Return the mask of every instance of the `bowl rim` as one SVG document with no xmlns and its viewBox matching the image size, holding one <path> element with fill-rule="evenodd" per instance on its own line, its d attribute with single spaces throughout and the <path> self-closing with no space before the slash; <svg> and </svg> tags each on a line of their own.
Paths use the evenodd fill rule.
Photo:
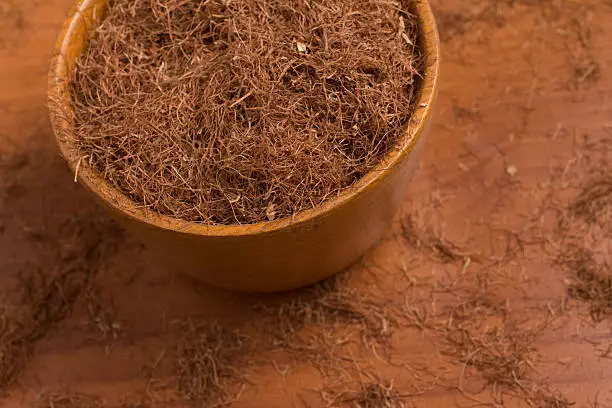
<svg viewBox="0 0 612 408">
<path fill-rule="evenodd" d="M 92 27 L 91 21 L 87 21 L 87 8 L 92 8 L 89 14 L 93 13 L 94 20 L 107 4 L 107 0 L 79 0 L 71 16 L 67 19 L 55 45 L 54 56 L 50 67 L 48 96 L 51 124 L 62 155 L 75 175 L 75 182 L 79 181 L 113 210 L 123 214 L 134 221 L 165 230 L 202 236 L 233 237 L 272 233 L 313 223 L 328 216 L 357 199 L 381 181 L 401 163 L 406 155 L 411 152 L 430 121 L 438 89 L 440 52 L 440 41 L 433 13 L 428 0 L 415 0 L 415 6 L 421 38 L 421 46 L 427 59 L 422 77 L 419 97 L 415 103 L 415 109 L 401 139 L 394 148 L 384 156 L 380 163 L 352 185 L 343 190 L 336 197 L 326 200 L 314 208 L 298 212 L 292 216 L 270 221 L 249 224 L 215 225 L 188 221 L 162 214 L 141 206 L 117 189 L 108 184 L 104 179 L 78 157 L 70 147 L 64 136 L 71 133 L 65 115 L 59 115 L 58 112 L 71 112 L 68 90 L 68 75 L 70 62 L 64 56 L 72 44 L 71 40 L 79 24 L 85 23 L 85 30 L 90 31 Z"/>
</svg>

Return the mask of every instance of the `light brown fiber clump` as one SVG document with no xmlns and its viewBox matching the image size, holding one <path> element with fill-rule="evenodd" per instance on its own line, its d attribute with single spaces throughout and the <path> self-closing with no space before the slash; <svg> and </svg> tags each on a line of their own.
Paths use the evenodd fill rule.
<svg viewBox="0 0 612 408">
<path fill-rule="evenodd" d="M 74 144 L 79 156 L 113 185 L 139 205 L 176 218 L 209 224 L 244 224 L 282 218 L 314 207 L 338 194 L 376 166 L 396 144 L 408 122 L 418 91 L 419 71 L 425 61 L 419 53 L 416 19 L 410 12 L 413 0 L 386 1 L 374 0 L 111 0 L 106 19 L 93 35 L 88 49 L 80 59 L 70 85 L 74 114 Z"/>
</svg>

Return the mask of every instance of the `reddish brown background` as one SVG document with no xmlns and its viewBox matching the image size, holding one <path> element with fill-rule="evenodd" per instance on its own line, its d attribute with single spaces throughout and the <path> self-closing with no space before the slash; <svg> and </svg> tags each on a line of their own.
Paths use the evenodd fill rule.
<svg viewBox="0 0 612 408">
<path fill-rule="evenodd" d="M 435 4 L 443 40 L 442 83 L 435 122 L 420 170 L 411 187 L 403 217 L 411 212 L 444 236 L 472 252 L 490 256 L 502 255 L 515 236 L 522 236 L 526 249 L 522 257 L 502 272 L 505 284 L 522 290 L 506 292 L 510 309 L 535 322 L 566 299 L 567 279 L 565 272 L 550 265 L 550 250 L 529 243 L 528 235 L 547 234 L 554 241 L 550 226 L 555 213 L 541 213 L 544 204 L 562 207 L 576 195 L 575 186 L 588 182 L 588 173 L 602 166 L 585 163 L 585 156 L 607 155 L 584 144 L 584 137 L 604 143 L 612 137 L 612 78 L 607 68 L 612 62 L 612 5 L 605 1 L 436 0 Z M 189 317 L 204 321 L 211 318 L 250 333 L 260 325 L 253 304 L 275 305 L 296 295 L 269 297 L 239 295 L 208 288 L 163 267 L 148 250 L 118 230 L 96 238 L 113 247 L 93 284 L 100 302 L 112 310 L 117 336 L 105 336 L 91 324 L 91 303 L 82 295 L 70 316 L 52 327 L 44 338 L 36 343 L 31 357 L 0 405 L 10 407 L 29 406 L 45 391 L 82 392 L 102 397 L 109 406 L 120 406 L 127 400 L 153 406 L 184 405 L 176 396 L 150 391 L 147 370 L 158 358 L 171 359 L 171 350 L 183 334 L 177 323 Z M 0 266 L 0 284 L 10 300 L 20 272 L 33 267 L 51 271 L 59 267 L 57 251 L 66 245 L 65 220 L 73 216 L 87 235 L 89 218 L 101 214 L 73 181 L 53 143 L 45 105 L 46 76 L 50 51 L 72 0 L 4 0 L 0 2 Z M 556 327 L 545 332 L 538 341 L 537 376 L 581 407 L 612 405 L 612 362 L 605 352 L 612 340 L 608 321 L 594 323 L 585 312 L 587 305 L 576 304 Z M 461 268 L 420 258 L 418 250 L 406 248 L 396 225 L 385 240 L 351 271 L 351 285 L 366 293 L 384 293 L 389 299 L 418 298 L 408 278 L 442 282 Z M 248 369 L 249 384 L 234 407 L 325 407 L 318 395 L 323 379 L 308 363 L 290 362 L 288 375 L 282 376 L 270 362 L 289 361 L 287 356 L 254 350 L 249 359 L 267 362 Z M 392 359 L 396 364 L 425 365 L 451 385 L 460 369 L 419 330 L 399 327 L 392 336 Z M 432 387 L 409 401 L 420 407 L 470 406 L 475 403 L 448 386 Z M 417 382 L 407 369 L 381 364 L 377 373 L 393 380 L 396 388 L 415 393 Z M 609 239 L 601 242 L 603 256 L 610 255 Z M 490 402 L 490 390 L 484 390 L 476 398 Z M 524 401 L 506 401 L 506 406 L 525 406 Z M 163 380 L 172 378 L 171 370 L 157 374 Z"/>
</svg>

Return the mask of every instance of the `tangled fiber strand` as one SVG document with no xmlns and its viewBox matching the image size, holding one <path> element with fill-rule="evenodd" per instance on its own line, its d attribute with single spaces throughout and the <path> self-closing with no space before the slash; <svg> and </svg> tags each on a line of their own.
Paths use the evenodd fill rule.
<svg viewBox="0 0 612 408">
<path fill-rule="evenodd" d="M 226 388 L 233 379 L 242 384 L 241 369 L 244 370 L 246 363 L 241 360 L 249 349 L 249 338 L 236 331 L 230 331 L 214 321 L 206 326 L 196 326 L 190 320 L 188 329 L 177 350 L 176 370 L 177 376 L 177 386 L 180 393 L 186 400 L 202 403 L 206 406 L 213 406 L 210 404 L 220 404 L 215 406 L 222 406 L 229 398 Z"/>
<path fill-rule="evenodd" d="M 332 388 L 323 390 L 322 395 L 323 399 L 327 402 L 328 407 L 382 408 L 403 408 L 407 407 L 406 402 L 410 396 L 409 394 L 404 394 L 395 388 L 392 381 L 377 378 L 373 380 L 363 381 L 359 384 L 357 389 L 349 384 L 342 384 L 337 390 Z"/>
<path fill-rule="evenodd" d="M 75 302 L 89 286 L 93 278 L 104 268 L 106 259 L 115 253 L 118 241 L 102 238 L 110 236 L 122 236 L 115 223 L 110 223 L 105 219 L 98 219 L 87 211 L 62 224 L 58 235 L 62 238 L 52 261 L 47 265 L 35 265 L 25 268 L 20 277 L 19 293 L 20 297 L 19 307 L 0 307 L 0 394 L 13 384 L 26 363 L 35 342 L 43 338 L 54 325 L 69 315 Z M 4 298 L 7 294 L 1 293 L 0 297 Z"/>
<path fill-rule="evenodd" d="M 110 0 L 107 17 L 92 36 L 88 49 L 80 58 L 70 84 L 73 111 L 73 145 L 82 161 L 98 171 L 107 181 L 141 206 L 175 218 L 210 224 L 243 224 L 283 218 L 316 206 L 340 193 L 374 168 L 397 143 L 409 120 L 418 93 L 419 71 L 425 62 L 418 48 L 418 29 L 415 17 L 409 13 L 413 0 L 382 1 L 362 0 Z"/>
</svg>

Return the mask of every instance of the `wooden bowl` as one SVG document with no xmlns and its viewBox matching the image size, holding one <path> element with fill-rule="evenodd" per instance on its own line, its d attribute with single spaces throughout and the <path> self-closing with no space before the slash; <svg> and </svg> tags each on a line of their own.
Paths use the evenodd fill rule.
<svg viewBox="0 0 612 408">
<path fill-rule="evenodd" d="M 416 0 L 413 11 L 419 18 L 421 45 L 428 60 L 421 85 L 420 98 L 413 118 L 397 148 L 388 154 L 379 165 L 353 186 L 335 198 L 311 210 L 301 212 L 290 218 L 248 225 L 224 226 L 210 226 L 179 220 L 141 208 L 118 190 L 112 187 L 83 161 L 79 164 L 79 158 L 70 146 L 70 98 L 68 88 L 68 79 L 75 66 L 75 61 L 84 50 L 91 32 L 102 21 L 108 0 L 82 0 L 66 22 L 58 40 L 49 80 L 49 103 L 51 122 L 62 154 L 73 171 L 78 173 L 78 179 L 123 226 L 160 254 L 172 261 L 185 272 L 207 283 L 230 289 L 253 292 L 269 292 L 289 290 L 314 283 L 338 272 L 357 260 L 381 238 L 403 201 L 407 187 L 415 171 L 428 132 L 438 87 L 439 67 L 439 40 L 432 12 L 427 0 Z"/>
</svg>

